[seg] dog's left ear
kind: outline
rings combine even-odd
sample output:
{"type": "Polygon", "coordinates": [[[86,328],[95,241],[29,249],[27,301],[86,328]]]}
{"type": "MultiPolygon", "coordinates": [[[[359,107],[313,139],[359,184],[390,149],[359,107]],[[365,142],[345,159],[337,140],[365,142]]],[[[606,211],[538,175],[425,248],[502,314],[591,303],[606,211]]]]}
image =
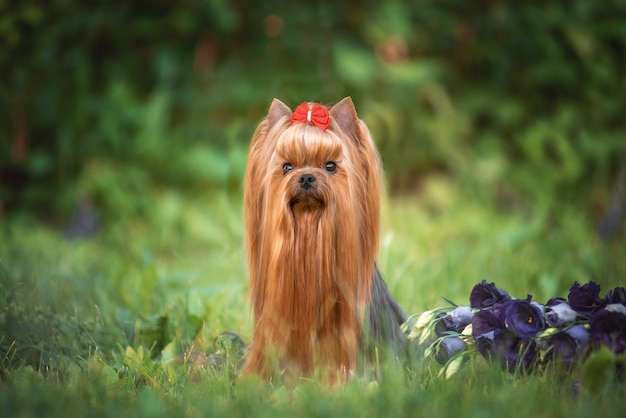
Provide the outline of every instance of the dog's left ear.
{"type": "Polygon", "coordinates": [[[351,137],[355,139],[358,139],[359,126],[357,113],[351,98],[348,96],[341,100],[330,109],[330,115],[340,126],[343,131],[351,137]]]}
{"type": "Polygon", "coordinates": [[[288,106],[278,99],[274,98],[270,106],[267,117],[268,123],[270,129],[284,117],[286,116],[289,117],[291,116],[291,110],[288,106]]]}

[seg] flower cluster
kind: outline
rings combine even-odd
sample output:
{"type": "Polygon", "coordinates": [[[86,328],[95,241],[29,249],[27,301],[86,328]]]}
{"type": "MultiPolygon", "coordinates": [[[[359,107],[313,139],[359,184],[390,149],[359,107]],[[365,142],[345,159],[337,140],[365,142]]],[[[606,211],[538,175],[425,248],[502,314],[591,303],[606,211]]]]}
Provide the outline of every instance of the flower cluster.
{"type": "Polygon", "coordinates": [[[502,367],[512,372],[516,371],[527,372],[538,365],[554,361],[560,362],[569,370],[592,351],[604,346],[617,355],[626,352],[626,291],[622,286],[611,290],[604,297],[600,296],[600,286],[593,282],[582,285],[576,283],[571,287],[567,298],[554,298],[542,304],[533,301],[530,294],[524,299],[514,299],[505,291],[483,280],[472,289],[469,300],[471,305],[435,309],[421,314],[410,329],[409,339],[418,339],[420,344],[428,343],[427,355],[432,354],[439,363],[448,364],[454,360],[460,360],[469,353],[476,351],[486,359],[499,362],[502,367]]]}

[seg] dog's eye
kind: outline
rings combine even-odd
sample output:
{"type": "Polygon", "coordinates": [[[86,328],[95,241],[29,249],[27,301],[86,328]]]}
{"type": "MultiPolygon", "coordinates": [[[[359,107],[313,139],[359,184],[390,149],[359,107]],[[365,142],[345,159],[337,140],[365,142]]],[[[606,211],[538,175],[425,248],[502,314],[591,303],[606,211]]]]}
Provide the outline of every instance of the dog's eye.
{"type": "Polygon", "coordinates": [[[293,170],[294,168],[294,166],[290,163],[285,163],[283,166],[283,174],[287,174],[286,173],[293,170]]]}
{"type": "Polygon", "coordinates": [[[333,173],[337,171],[337,165],[335,162],[329,161],[331,162],[326,162],[324,165],[325,170],[329,172],[329,173],[333,173]]]}

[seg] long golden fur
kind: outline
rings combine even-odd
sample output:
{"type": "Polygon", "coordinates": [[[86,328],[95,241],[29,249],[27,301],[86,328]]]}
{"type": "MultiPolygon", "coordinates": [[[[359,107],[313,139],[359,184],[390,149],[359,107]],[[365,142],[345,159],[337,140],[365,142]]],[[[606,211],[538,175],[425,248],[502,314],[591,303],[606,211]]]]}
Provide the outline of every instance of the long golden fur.
{"type": "Polygon", "coordinates": [[[242,373],[272,378],[279,372],[296,377],[318,375],[330,381],[345,380],[356,368],[364,317],[372,296],[372,281],[378,249],[381,188],[381,168],[380,159],[367,127],[358,117],[351,99],[346,97],[329,110],[331,123],[326,132],[308,123],[290,124],[291,109],[277,99],[272,102],[267,116],[256,129],[251,142],[244,184],[244,198],[246,241],[249,260],[250,294],[254,323],[253,337],[242,373]],[[315,177],[309,188],[302,187],[307,175],[315,177]]]}

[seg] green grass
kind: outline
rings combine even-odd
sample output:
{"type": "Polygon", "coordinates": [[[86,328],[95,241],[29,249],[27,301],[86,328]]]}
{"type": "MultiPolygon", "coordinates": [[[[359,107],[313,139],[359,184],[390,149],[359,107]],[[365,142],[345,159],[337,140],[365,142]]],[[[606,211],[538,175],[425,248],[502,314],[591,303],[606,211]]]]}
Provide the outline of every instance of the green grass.
{"type": "MultiPolygon", "coordinates": [[[[581,375],[563,377],[547,370],[527,377],[505,373],[476,358],[469,361],[450,379],[440,376],[438,364],[418,357],[411,366],[381,365],[382,379],[375,383],[359,378],[341,387],[326,388],[313,381],[301,382],[291,398],[283,387],[237,377],[231,360],[223,368],[203,367],[203,355],[187,359],[180,355],[189,350],[236,357],[238,351],[213,342],[222,331],[234,331],[247,341],[251,333],[240,198],[218,192],[192,197],[173,191],[163,191],[150,198],[149,214],[110,221],[93,238],[68,242],[57,231],[16,219],[0,225],[0,416],[22,417],[59,416],[148,416],[153,417],[262,416],[431,416],[621,416],[625,405],[626,385],[609,378],[590,388],[581,375]]],[[[573,282],[597,281],[604,289],[625,284],[626,269],[624,241],[599,242],[587,217],[573,208],[564,208],[559,219],[546,219],[536,215],[502,212],[471,198],[444,179],[430,181],[418,197],[395,197],[384,202],[380,267],[391,290],[408,313],[417,313],[442,304],[442,296],[464,305],[474,284],[486,278],[520,298],[529,293],[542,302],[553,296],[565,296],[573,282]]]]}

